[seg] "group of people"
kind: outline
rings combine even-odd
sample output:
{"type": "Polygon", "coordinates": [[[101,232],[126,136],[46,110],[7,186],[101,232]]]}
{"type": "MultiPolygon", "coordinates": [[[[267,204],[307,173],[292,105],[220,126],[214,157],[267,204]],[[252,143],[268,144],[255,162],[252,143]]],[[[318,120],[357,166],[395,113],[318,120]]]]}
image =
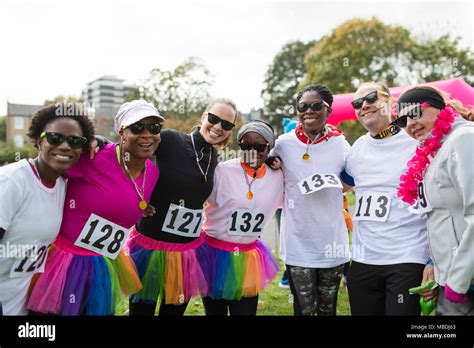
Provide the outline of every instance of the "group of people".
{"type": "Polygon", "coordinates": [[[183,315],[191,298],[202,297],[206,315],[256,315],[259,293],[273,280],[280,268],[278,260],[260,237],[277,210],[281,208],[280,256],[287,269],[295,315],[336,315],[338,291],[345,265],[351,260],[347,282],[352,315],[420,315],[420,303],[408,290],[434,279],[439,286],[420,293],[427,300],[438,298],[437,314],[474,315],[474,217],[472,151],[474,147],[474,124],[463,119],[466,109],[434,88],[421,85],[408,90],[395,102],[385,84],[365,83],[356,91],[352,104],[358,119],[368,132],[351,146],[341,131],[327,123],[333,101],[331,90],[323,85],[309,85],[298,93],[295,103],[299,122],[295,129],[277,138],[271,125],[261,120],[243,124],[236,137],[242,156],[218,163],[218,150],[228,145],[238,116],[237,106],[229,98],[214,99],[202,114],[199,125],[189,133],[162,128],[164,120],[154,105],[141,99],[123,104],[116,114],[114,128],[120,140],[117,144],[97,139],[90,119],[84,113],[61,115],[61,105],[46,106],[33,116],[28,134],[40,153],[36,159],[24,159],[0,168],[0,243],[6,253],[0,257],[0,305],[3,315],[114,315],[117,302],[129,297],[129,316],[153,316],[158,308],[159,315],[183,315]],[[343,191],[355,190],[354,228],[350,253],[348,230],[343,212],[343,191]],[[21,244],[27,252],[17,256],[12,250],[21,244]],[[396,102],[397,118],[391,117],[396,102]]]}

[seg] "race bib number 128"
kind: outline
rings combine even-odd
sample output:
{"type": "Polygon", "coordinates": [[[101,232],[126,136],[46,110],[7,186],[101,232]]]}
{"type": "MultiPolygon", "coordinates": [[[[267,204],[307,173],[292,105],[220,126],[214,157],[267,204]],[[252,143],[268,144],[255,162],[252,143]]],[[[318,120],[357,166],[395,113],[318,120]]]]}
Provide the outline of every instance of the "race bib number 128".
{"type": "Polygon", "coordinates": [[[104,218],[94,214],[91,214],[81,233],[74,244],[80,247],[94,252],[115,260],[119,254],[126,240],[129,233],[129,229],[113,223],[104,218]]]}

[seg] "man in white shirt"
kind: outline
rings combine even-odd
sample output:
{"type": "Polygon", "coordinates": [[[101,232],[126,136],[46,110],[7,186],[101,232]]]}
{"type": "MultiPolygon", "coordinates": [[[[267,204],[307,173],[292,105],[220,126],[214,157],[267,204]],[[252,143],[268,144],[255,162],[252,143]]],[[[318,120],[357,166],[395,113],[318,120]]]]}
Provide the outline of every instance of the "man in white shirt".
{"type": "Polygon", "coordinates": [[[352,261],[348,276],[348,289],[352,315],[420,315],[419,296],[409,294],[408,289],[419,285],[434,277],[432,265],[426,265],[429,259],[426,225],[426,214],[419,210],[413,210],[397,197],[397,189],[401,175],[409,159],[413,156],[417,143],[396,126],[391,124],[391,105],[390,92],[386,86],[375,83],[363,84],[356,92],[352,103],[359,121],[369,132],[354,143],[346,161],[346,172],[353,177],[355,183],[356,203],[353,217],[354,225],[352,245],[352,261]]]}

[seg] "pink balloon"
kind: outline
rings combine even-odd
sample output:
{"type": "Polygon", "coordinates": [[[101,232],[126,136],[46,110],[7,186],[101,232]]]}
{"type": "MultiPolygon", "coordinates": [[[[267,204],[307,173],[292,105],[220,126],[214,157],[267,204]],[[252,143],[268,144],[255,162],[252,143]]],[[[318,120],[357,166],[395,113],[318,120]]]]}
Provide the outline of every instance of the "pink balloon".
{"type": "MultiPolygon", "coordinates": [[[[474,89],[461,78],[453,78],[451,79],[431,82],[425,84],[431,85],[445,92],[449,93],[451,98],[461,101],[464,106],[474,107],[474,89]]],[[[354,109],[352,108],[351,103],[354,93],[343,94],[335,95],[332,107],[333,110],[327,122],[335,126],[339,125],[341,122],[349,120],[357,120],[354,109]]],[[[398,87],[394,87],[390,88],[390,92],[394,97],[398,97],[405,90],[413,86],[402,86],[398,87]]]]}

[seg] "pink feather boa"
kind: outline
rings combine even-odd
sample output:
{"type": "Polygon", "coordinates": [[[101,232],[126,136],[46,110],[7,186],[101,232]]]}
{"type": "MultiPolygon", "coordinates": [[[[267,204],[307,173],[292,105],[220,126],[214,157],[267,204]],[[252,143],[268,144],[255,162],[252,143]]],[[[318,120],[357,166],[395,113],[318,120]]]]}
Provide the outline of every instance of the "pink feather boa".
{"type": "MultiPolygon", "coordinates": [[[[429,137],[420,145],[416,149],[415,155],[407,162],[408,169],[407,172],[400,176],[400,182],[397,193],[400,198],[405,202],[411,205],[415,203],[418,197],[418,184],[423,178],[425,172],[431,161],[430,157],[433,158],[442,145],[443,136],[449,133],[452,129],[452,125],[455,119],[456,115],[453,108],[449,105],[448,105],[439,113],[429,137]]],[[[430,106],[426,102],[420,105],[423,107],[430,106]]]]}

